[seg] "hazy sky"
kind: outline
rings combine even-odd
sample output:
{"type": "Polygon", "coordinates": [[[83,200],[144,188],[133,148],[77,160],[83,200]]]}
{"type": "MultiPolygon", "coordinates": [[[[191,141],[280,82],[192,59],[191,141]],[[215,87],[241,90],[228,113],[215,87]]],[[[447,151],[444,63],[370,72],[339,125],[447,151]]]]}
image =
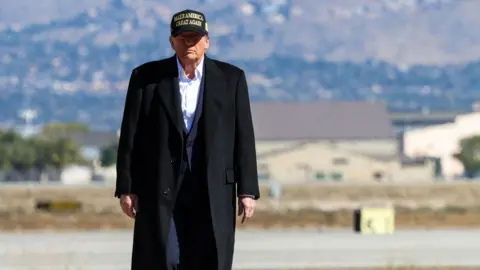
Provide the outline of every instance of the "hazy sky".
{"type": "Polygon", "coordinates": [[[54,20],[71,17],[90,8],[98,8],[105,7],[111,0],[0,0],[0,24],[12,24],[17,23],[22,25],[26,25],[36,23],[47,23],[54,20]]]}

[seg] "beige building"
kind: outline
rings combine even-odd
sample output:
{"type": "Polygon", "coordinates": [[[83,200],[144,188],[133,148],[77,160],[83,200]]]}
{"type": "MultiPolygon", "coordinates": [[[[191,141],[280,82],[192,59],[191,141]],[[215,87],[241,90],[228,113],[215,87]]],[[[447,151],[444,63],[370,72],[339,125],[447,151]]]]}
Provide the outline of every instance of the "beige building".
{"type": "Polygon", "coordinates": [[[424,159],[413,160],[399,154],[397,141],[388,112],[383,104],[366,102],[322,101],[320,102],[290,103],[254,103],[252,107],[257,143],[259,173],[264,178],[271,178],[281,182],[332,181],[431,181],[435,173],[434,163],[424,159]]]}
{"type": "Polygon", "coordinates": [[[442,173],[445,177],[450,178],[463,175],[464,170],[462,164],[454,158],[454,154],[459,152],[460,148],[459,143],[461,139],[475,135],[480,135],[480,111],[474,113],[466,114],[457,116],[454,122],[440,125],[431,126],[419,129],[411,130],[404,133],[404,154],[412,158],[419,157],[436,157],[440,159],[442,173]]]}

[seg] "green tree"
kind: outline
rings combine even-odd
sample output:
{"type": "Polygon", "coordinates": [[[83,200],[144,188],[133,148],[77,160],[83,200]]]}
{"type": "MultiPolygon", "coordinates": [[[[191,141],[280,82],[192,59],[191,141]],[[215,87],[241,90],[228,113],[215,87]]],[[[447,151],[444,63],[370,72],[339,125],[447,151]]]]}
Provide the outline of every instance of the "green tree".
{"type": "Polygon", "coordinates": [[[59,138],[61,139],[46,140],[40,141],[39,145],[42,150],[42,154],[41,158],[43,159],[42,163],[48,166],[51,166],[55,168],[60,169],[70,164],[82,164],[86,162],[82,157],[80,147],[77,143],[69,139],[59,138]]]}
{"type": "Polygon", "coordinates": [[[34,168],[37,162],[37,156],[35,148],[31,145],[29,141],[21,141],[15,142],[9,145],[10,149],[10,155],[11,163],[13,168],[20,171],[24,171],[29,169],[34,168]]]}
{"type": "Polygon", "coordinates": [[[465,174],[468,178],[473,178],[480,170],[480,135],[470,137],[460,140],[460,152],[454,155],[464,166],[465,174]]]}
{"type": "Polygon", "coordinates": [[[10,156],[9,150],[10,150],[6,144],[0,142],[0,171],[6,171],[12,169],[10,156]]]}
{"type": "Polygon", "coordinates": [[[19,134],[12,130],[6,130],[8,131],[0,130],[0,143],[7,143],[5,144],[12,143],[22,141],[24,140],[19,134]]]}
{"type": "Polygon", "coordinates": [[[28,138],[24,138],[12,131],[0,131],[0,170],[8,170],[13,169],[23,171],[33,168],[42,169],[49,167],[60,169],[69,164],[82,164],[86,161],[82,157],[80,151],[80,146],[73,141],[69,139],[41,136],[28,138]]]}
{"type": "Polygon", "coordinates": [[[106,147],[101,150],[100,158],[101,166],[106,167],[114,165],[116,162],[117,157],[118,143],[115,143],[111,145],[106,147]]]}
{"type": "Polygon", "coordinates": [[[45,135],[46,136],[53,136],[57,137],[62,136],[67,136],[73,134],[81,133],[85,133],[89,131],[89,126],[85,124],[81,123],[50,123],[48,124],[47,124],[42,127],[41,134],[45,135]]]}
{"type": "Polygon", "coordinates": [[[0,157],[0,165],[3,170],[15,169],[20,170],[26,170],[32,167],[35,161],[35,154],[34,149],[32,149],[27,145],[25,141],[20,135],[13,131],[9,130],[10,131],[0,131],[0,150],[1,148],[0,157]]]}

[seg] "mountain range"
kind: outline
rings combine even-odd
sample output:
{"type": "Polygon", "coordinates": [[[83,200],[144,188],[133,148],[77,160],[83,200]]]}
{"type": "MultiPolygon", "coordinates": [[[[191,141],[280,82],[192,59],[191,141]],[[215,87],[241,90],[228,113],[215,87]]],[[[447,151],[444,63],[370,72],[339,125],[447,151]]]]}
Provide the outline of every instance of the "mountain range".
{"type": "Polygon", "coordinates": [[[188,0],[41,0],[0,0],[0,122],[9,125],[20,124],[19,113],[22,109],[30,108],[38,111],[37,122],[58,121],[76,121],[87,122],[98,128],[118,128],[128,77],[132,68],[144,62],[169,56],[173,53],[168,42],[170,20],[173,13],[186,8],[199,9],[206,14],[212,39],[210,57],[235,63],[247,71],[253,101],[302,101],[320,99],[375,100],[386,101],[390,109],[396,111],[469,110],[479,96],[480,50],[480,17],[476,16],[480,7],[480,1],[470,0],[188,0]]]}

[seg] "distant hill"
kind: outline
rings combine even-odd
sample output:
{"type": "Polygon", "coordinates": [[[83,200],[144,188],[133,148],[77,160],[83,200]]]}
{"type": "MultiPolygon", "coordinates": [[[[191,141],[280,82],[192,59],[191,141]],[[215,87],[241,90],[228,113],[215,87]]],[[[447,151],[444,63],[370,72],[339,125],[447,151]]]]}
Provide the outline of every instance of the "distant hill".
{"type": "Polygon", "coordinates": [[[40,24],[33,35],[36,40],[65,41],[76,44],[90,40],[96,45],[135,43],[141,41],[160,42],[162,56],[165,52],[165,43],[159,41],[167,35],[169,19],[174,12],[187,7],[198,8],[204,11],[211,22],[210,29],[216,41],[215,52],[233,58],[261,59],[274,55],[290,56],[308,59],[347,60],[363,60],[371,58],[405,64],[440,64],[470,61],[480,57],[478,45],[480,39],[478,10],[480,10],[480,1],[472,0],[256,0],[245,1],[227,0],[178,0],[174,1],[158,0],[152,1],[122,0],[1,0],[0,19],[4,29],[8,27],[19,29],[19,37],[33,33],[23,28],[40,24]],[[151,39],[158,33],[158,40],[151,39]]]}
{"type": "Polygon", "coordinates": [[[206,13],[212,36],[212,50],[208,53],[212,57],[230,61],[247,70],[253,100],[367,99],[372,100],[385,100],[391,109],[399,111],[422,110],[468,110],[478,97],[480,46],[479,18],[480,1],[470,0],[259,0],[244,1],[224,0],[178,0],[174,1],[102,0],[0,0],[0,123],[18,123],[17,110],[29,106],[40,110],[38,121],[61,120],[78,120],[109,128],[117,128],[122,107],[128,76],[133,67],[144,62],[169,56],[172,52],[167,41],[169,20],[174,12],[186,8],[199,8],[206,13]]]}

